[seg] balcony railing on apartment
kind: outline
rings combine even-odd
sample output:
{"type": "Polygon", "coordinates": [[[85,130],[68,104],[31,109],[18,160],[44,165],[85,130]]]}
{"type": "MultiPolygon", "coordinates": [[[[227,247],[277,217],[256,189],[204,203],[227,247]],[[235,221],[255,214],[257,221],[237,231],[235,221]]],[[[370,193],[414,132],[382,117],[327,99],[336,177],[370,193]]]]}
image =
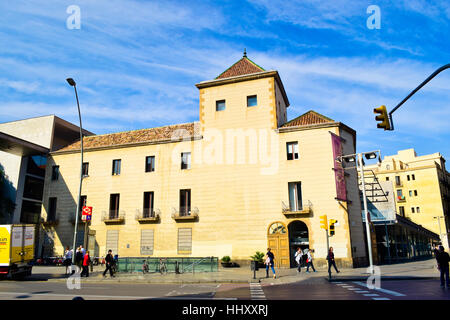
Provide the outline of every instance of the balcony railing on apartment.
{"type": "Polygon", "coordinates": [[[172,207],[172,218],[177,221],[194,221],[198,219],[199,208],[195,207],[194,208],[188,207],[180,207],[178,211],[176,208],[172,207]]]}
{"type": "Polygon", "coordinates": [[[406,200],[405,196],[397,196],[397,202],[406,202],[406,200]]]}
{"type": "Polygon", "coordinates": [[[59,218],[58,220],[57,216],[47,216],[47,218],[40,217],[40,223],[44,225],[44,226],[48,226],[57,225],[59,222],[59,218]]]}
{"type": "Polygon", "coordinates": [[[154,209],[137,209],[135,219],[140,223],[147,223],[158,222],[160,218],[160,210],[158,209],[152,210],[154,209]]]}
{"type": "Polygon", "coordinates": [[[313,211],[313,207],[311,201],[308,200],[307,204],[303,204],[298,206],[299,207],[294,207],[288,206],[283,200],[282,203],[282,213],[288,218],[293,218],[295,217],[308,215],[312,213],[313,211]]]}
{"type": "Polygon", "coordinates": [[[398,187],[403,187],[403,185],[401,181],[395,181],[395,186],[398,187]]]}
{"type": "Polygon", "coordinates": [[[102,222],[107,223],[123,223],[125,220],[125,213],[124,211],[120,211],[120,213],[116,210],[112,210],[108,211],[103,211],[102,214],[102,222]]]}

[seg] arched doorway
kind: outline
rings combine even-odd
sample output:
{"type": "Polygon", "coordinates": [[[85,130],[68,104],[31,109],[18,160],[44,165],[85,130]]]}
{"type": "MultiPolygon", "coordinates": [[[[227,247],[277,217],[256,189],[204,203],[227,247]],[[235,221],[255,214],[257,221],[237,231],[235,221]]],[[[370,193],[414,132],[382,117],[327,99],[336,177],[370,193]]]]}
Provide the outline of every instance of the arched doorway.
{"type": "Polygon", "coordinates": [[[289,267],[289,240],[286,226],[280,222],[275,222],[270,225],[268,231],[268,247],[270,247],[275,257],[275,267],[289,267]]]}
{"type": "Polygon", "coordinates": [[[304,222],[297,220],[289,224],[288,228],[289,236],[289,249],[290,263],[290,267],[296,267],[297,265],[295,259],[295,253],[299,246],[302,250],[309,249],[309,235],[308,228],[304,222]]]}

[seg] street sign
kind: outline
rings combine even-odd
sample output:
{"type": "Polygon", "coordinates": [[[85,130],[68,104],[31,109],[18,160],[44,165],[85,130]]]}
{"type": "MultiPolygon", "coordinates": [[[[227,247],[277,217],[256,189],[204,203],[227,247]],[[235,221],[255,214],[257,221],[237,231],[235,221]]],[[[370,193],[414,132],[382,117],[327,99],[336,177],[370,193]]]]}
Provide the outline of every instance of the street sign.
{"type": "Polygon", "coordinates": [[[83,206],[82,213],[82,221],[91,221],[92,215],[92,207],[83,206]]]}

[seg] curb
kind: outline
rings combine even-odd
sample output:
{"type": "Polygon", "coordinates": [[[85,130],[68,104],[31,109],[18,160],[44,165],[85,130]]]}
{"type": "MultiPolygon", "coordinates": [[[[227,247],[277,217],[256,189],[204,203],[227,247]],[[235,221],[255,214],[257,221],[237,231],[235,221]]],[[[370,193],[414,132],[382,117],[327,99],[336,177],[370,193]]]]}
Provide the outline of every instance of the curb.
{"type": "MultiPolygon", "coordinates": [[[[439,277],[433,276],[427,276],[429,277],[423,276],[381,276],[380,279],[382,281],[389,281],[410,280],[428,280],[435,279],[433,280],[439,279],[439,277]]],[[[350,277],[344,278],[331,278],[333,279],[325,278],[330,282],[338,282],[359,281],[366,281],[370,277],[366,276],[368,277],[358,277],[348,278],[350,277]]]]}

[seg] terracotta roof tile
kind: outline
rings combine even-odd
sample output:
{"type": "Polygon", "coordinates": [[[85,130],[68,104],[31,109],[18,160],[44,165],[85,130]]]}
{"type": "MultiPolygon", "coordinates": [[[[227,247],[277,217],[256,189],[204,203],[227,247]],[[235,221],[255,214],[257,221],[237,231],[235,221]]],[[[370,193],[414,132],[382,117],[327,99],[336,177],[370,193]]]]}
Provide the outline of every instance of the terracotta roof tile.
{"type": "Polygon", "coordinates": [[[216,79],[220,79],[238,76],[256,73],[266,71],[245,56],[244,57],[230,67],[217,77],[216,78],[216,79]]]}
{"type": "Polygon", "coordinates": [[[282,125],[282,127],[293,127],[300,126],[317,124],[326,123],[330,123],[335,122],[334,120],[320,114],[312,110],[310,110],[302,115],[282,125]]]}
{"type": "MultiPolygon", "coordinates": [[[[108,147],[147,142],[160,142],[169,140],[174,137],[181,138],[183,137],[183,131],[176,131],[180,129],[186,130],[190,138],[191,137],[199,135],[199,130],[198,122],[191,123],[172,125],[154,128],[136,130],[132,131],[90,136],[83,138],[83,149],[87,150],[95,148],[108,147]]],[[[79,140],[56,151],[58,152],[73,151],[80,151],[80,142],[79,140]]]]}

